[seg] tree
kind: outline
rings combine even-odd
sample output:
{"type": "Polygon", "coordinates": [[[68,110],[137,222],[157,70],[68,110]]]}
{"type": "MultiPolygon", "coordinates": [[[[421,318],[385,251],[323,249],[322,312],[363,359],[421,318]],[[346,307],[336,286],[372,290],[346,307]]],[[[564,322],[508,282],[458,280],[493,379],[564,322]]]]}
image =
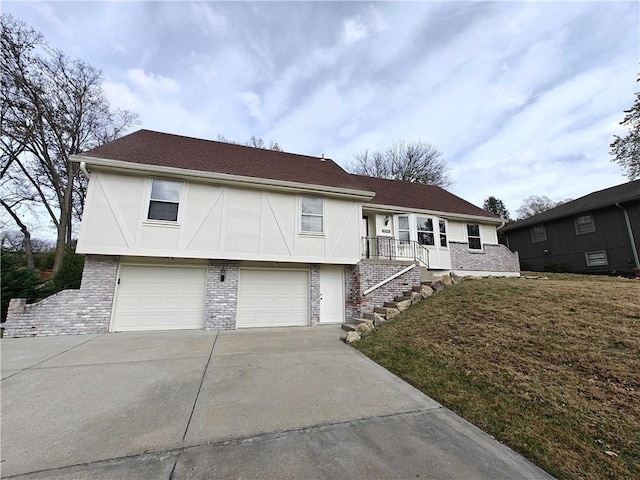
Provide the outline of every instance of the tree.
{"type": "Polygon", "coordinates": [[[78,165],[69,161],[69,157],[115,139],[136,122],[137,116],[129,111],[111,110],[102,88],[101,72],[80,59],[69,58],[63,52],[50,48],[39,33],[9,14],[2,14],[0,46],[2,79],[0,116],[1,130],[0,154],[2,161],[0,176],[4,209],[14,220],[25,236],[25,242],[29,237],[28,212],[45,211],[57,231],[54,273],[59,270],[64,252],[72,241],[73,219],[81,214],[87,180],[80,175],[78,165]]]}
{"type": "Polygon", "coordinates": [[[502,200],[495,198],[497,197],[490,196],[485,200],[483,205],[483,209],[488,211],[496,215],[505,220],[510,220],[510,215],[502,200]]]}
{"type": "Polygon", "coordinates": [[[234,141],[228,139],[222,135],[218,134],[217,137],[217,141],[236,145],[240,145],[263,149],[267,149],[275,151],[282,151],[278,143],[270,140],[269,147],[267,147],[265,141],[261,138],[254,136],[251,137],[249,141],[242,143],[234,141]]]}
{"type": "MultiPolygon", "coordinates": [[[[625,116],[620,124],[627,127],[629,131],[623,138],[614,134],[614,140],[610,145],[610,154],[614,157],[612,161],[619,164],[625,170],[630,181],[640,178],[640,91],[637,91],[634,105],[629,110],[624,110],[625,116]]],[[[637,81],[640,81],[640,75],[637,81]]]]}
{"type": "Polygon", "coordinates": [[[521,205],[517,210],[517,219],[519,220],[524,219],[551,209],[565,202],[556,202],[545,196],[537,196],[533,195],[524,199],[521,205]]]}
{"type": "Polygon", "coordinates": [[[3,245],[0,249],[2,268],[0,272],[1,298],[1,305],[0,310],[2,323],[6,320],[7,313],[10,299],[14,298],[23,297],[30,301],[34,299],[36,295],[36,287],[39,281],[37,272],[33,268],[25,267],[20,258],[19,254],[11,251],[3,245]]]}
{"type": "Polygon", "coordinates": [[[355,155],[353,162],[347,165],[347,170],[353,173],[375,177],[414,182],[447,188],[452,184],[447,165],[442,158],[442,153],[429,143],[418,141],[414,142],[396,141],[387,150],[370,152],[366,150],[355,155]]]}

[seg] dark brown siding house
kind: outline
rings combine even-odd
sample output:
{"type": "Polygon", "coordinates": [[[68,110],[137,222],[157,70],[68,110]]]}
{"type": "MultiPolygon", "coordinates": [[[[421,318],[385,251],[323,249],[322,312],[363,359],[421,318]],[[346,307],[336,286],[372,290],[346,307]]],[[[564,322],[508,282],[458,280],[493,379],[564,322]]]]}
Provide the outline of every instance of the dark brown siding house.
{"type": "Polygon", "coordinates": [[[522,270],[545,271],[563,271],[575,273],[614,274],[634,274],[640,276],[640,179],[595,192],[558,206],[552,209],[503,227],[500,231],[506,235],[508,248],[518,252],[522,270]]]}

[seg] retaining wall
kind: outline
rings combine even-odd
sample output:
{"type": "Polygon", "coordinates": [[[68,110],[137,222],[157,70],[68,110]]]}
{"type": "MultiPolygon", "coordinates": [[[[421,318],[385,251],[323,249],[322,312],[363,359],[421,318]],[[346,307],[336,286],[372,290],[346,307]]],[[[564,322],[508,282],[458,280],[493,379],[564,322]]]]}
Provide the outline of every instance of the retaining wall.
{"type": "Polygon", "coordinates": [[[10,337],[17,337],[68,334],[91,334],[108,332],[111,317],[119,259],[119,256],[86,255],[80,290],[65,290],[32,304],[27,304],[25,299],[16,298],[10,301],[4,335],[10,337]]]}

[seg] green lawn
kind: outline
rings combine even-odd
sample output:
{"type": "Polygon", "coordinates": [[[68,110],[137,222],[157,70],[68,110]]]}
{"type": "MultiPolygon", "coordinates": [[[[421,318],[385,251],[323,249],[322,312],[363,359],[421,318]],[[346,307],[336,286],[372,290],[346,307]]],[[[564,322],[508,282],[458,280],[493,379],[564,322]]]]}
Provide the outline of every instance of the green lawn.
{"type": "Polygon", "coordinates": [[[640,281],[602,277],[549,274],[547,280],[503,279],[467,280],[425,300],[397,317],[354,345],[366,355],[517,451],[557,478],[601,479],[606,478],[625,479],[640,478],[640,281]]]}

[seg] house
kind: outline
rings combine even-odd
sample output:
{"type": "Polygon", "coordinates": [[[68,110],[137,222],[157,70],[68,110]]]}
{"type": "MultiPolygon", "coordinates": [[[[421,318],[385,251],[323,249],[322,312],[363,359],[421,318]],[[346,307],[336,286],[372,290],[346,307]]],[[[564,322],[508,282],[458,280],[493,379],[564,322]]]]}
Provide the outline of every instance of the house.
{"type": "Polygon", "coordinates": [[[518,257],[496,241],[501,219],[437,187],[351,175],[330,159],[292,154],[142,130],[72,158],[90,179],[76,251],[86,255],[81,290],[67,290],[30,306],[19,298],[11,302],[5,334],[18,335],[176,329],[205,329],[309,325],[344,322],[368,312],[424,279],[454,271],[462,275],[519,275],[518,257]]]}
{"type": "Polygon", "coordinates": [[[640,264],[638,254],[640,247],[640,179],[592,193],[544,212],[508,225],[500,230],[505,233],[510,248],[519,253],[522,269],[538,271],[553,270],[561,270],[566,272],[604,274],[614,272],[640,275],[640,264]]]}

